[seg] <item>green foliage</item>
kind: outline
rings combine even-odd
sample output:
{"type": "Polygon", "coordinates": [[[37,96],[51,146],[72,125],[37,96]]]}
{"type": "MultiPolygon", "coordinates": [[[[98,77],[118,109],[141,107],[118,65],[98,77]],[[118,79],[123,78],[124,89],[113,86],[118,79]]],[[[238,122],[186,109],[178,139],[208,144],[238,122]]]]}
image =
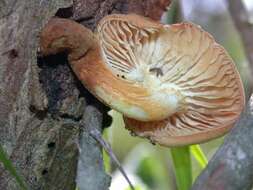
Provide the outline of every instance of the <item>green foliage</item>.
{"type": "Polygon", "coordinates": [[[5,152],[2,146],[0,144],[0,162],[2,162],[6,170],[8,170],[10,173],[16,180],[20,187],[20,189],[25,190],[29,189],[27,187],[27,186],[21,176],[19,175],[18,174],[12,163],[5,152]]]}
{"type": "Polygon", "coordinates": [[[137,165],[136,173],[147,186],[154,190],[155,189],[164,189],[161,187],[164,181],[166,181],[167,176],[166,173],[166,168],[164,168],[163,164],[160,159],[156,157],[157,156],[151,154],[150,156],[146,156],[140,161],[138,167],[137,165]],[[159,184],[159,186],[156,185],[159,184]]]}
{"type": "MultiPolygon", "coordinates": [[[[135,188],[134,186],[135,190],[146,190],[144,189],[139,186],[135,186],[135,188]]],[[[131,188],[129,187],[124,190],[131,190],[131,188]]]]}
{"type": "Polygon", "coordinates": [[[201,148],[199,145],[193,145],[191,146],[190,147],[190,152],[199,164],[203,170],[205,168],[208,162],[208,161],[201,148]]]}
{"type": "Polygon", "coordinates": [[[105,170],[108,174],[109,173],[111,172],[111,168],[110,157],[106,152],[104,149],[103,151],[102,154],[103,152],[103,157],[105,170]]]}
{"type": "MultiPolygon", "coordinates": [[[[202,145],[205,151],[204,155],[202,148],[198,145],[193,145],[189,147],[171,148],[171,158],[168,154],[168,147],[155,146],[151,145],[147,140],[136,137],[132,137],[127,130],[124,129],[124,125],[121,114],[114,111],[110,113],[113,117],[113,125],[108,129],[112,133],[105,132],[110,135],[114,153],[121,159],[121,163],[126,163],[122,166],[125,168],[132,168],[131,172],[134,172],[144,185],[153,190],[161,190],[176,189],[175,184],[177,184],[177,190],[185,190],[190,188],[193,180],[204,168],[207,165],[208,159],[205,155],[206,153],[210,157],[215,151],[222,141],[222,139],[220,139],[206,143],[202,145]],[[173,163],[174,173],[170,165],[170,159],[173,163]]],[[[117,190],[125,190],[120,188],[117,190]]]]}
{"type": "Polygon", "coordinates": [[[174,164],[174,168],[178,190],[189,190],[192,184],[192,168],[191,163],[190,150],[189,146],[187,146],[185,147],[171,148],[171,152],[172,158],[174,164]]]}
{"type": "MultiPolygon", "coordinates": [[[[108,173],[112,172],[111,171],[111,161],[110,157],[103,148],[103,156],[105,171],[108,173]]],[[[109,141],[109,130],[107,129],[105,129],[103,133],[103,138],[107,141],[109,141]]]]}

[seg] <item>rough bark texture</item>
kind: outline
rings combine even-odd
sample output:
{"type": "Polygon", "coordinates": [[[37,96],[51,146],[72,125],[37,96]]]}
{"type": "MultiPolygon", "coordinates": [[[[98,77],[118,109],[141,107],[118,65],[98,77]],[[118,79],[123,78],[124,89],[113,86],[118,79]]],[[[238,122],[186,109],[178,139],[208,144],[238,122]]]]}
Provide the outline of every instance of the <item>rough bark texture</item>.
{"type": "MultiPolygon", "coordinates": [[[[78,136],[79,130],[74,120],[62,118],[59,111],[53,118],[49,109],[50,102],[47,94],[39,81],[39,69],[37,65],[36,53],[38,45],[38,36],[41,26],[52,16],[53,16],[59,7],[70,6],[71,2],[66,0],[50,1],[39,1],[29,0],[23,1],[10,0],[1,2],[0,13],[0,78],[0,90],[1,94],[0,99],[0,142],[7,151],[15,165],[19,168],[20,173],[24,176],[31,189],[73,189],[75,183],[74,179],[78,152],[74,141],[78,136]]],[[[0,189],[18,189],[14,180],[3,168],[0,168],[0,189]]],[[[72,111],[69,105],[82,104],[83,101],[77,101],[78,97],[78,92],[63,97],[59,102],[67,101],[68,97],[70,102],[64,111],[64,103],[59,106],[64,114],[72,111]]],[[[73,77],[68,77],[72,80],[63,83],[64,87],[73,85],[73,77]]],[[[76,107],[75,112],[82,116],[82,106],[76,107]]],[[[70,113],[75,117],[74,113],[70,113]]]]}
{"type": "Polygon", "coordinates": [[[251,96],[246,109],[242,114],[240,119],[225,140],[224,144],[221,147],[216,153],[209,163],[207,167],[197,179],[192,189],[193,190],[251,190],[253,183],[253,150],[252,152],[253,142],[253,96],[251,96]]]}
{"type": "MultiPolygon", "coordinates": [[[[98,176],[86,179],[94,182],[88,183],[84,177],[84,184],[92,184],[92,187],[85,187],[91,190],[98,190],[108,189],[109,179],[103,170],[101,151],[100,147],[88,137],[86,132],[79,127],[84,123],[100,117],[99,113],[105,116],[103,107],[87,93],[74,76],[67,63],[66,55],[59,55],[37,59],[38,38],[41,27],[54,15],[75,19],[91,29],[95,28],[97,22],[108,13],[133,12],[159,19],[169,0],[143,0],[139,1],[131,0],[75,0],[73,3],[69,0],[0,0],[0,127],[0,142],[7,151],[16,167],[25,178],[31,189],[59,190],[64,189],[70,190],[75,189],[75,182],[78,154],[77,141],[81,138],[80,142],[81,146],[88,157],[84,164],[84,168],[99,163],[99,171],[91,169],[90,176],[98,176]],[[85,108],[87,104],[92,104],[94,109],[85,108]],[[105,184],[102,188],[100,183],[105,184]]],[[[0,190],[12,190],[19,189],[16,185],[15,181],[0,164],[0,190]]],[[[94,124],[101,128],[102,119],[98,119],[94,124]]]]}
{"type": "Polygon", "coordinates": [[[72,18],[78,21],[86,26],[90,28],[94,28],[101,18],[109,14],[118,13],[122,13],[126,14],[129,13],[133,13],[149,17],[155,20],[160,20],[161,16],[166,9],[166,7],[170,4],[171,0],[115,0],[75,0],[74,3],[73,14],[72,18]]]}

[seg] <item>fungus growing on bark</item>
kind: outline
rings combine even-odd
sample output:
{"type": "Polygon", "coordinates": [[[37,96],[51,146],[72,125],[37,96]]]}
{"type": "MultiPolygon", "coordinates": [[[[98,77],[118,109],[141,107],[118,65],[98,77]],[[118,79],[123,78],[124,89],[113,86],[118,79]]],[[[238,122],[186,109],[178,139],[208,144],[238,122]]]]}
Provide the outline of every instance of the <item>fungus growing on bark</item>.
{"type": "Polygon", "coordinates": [[[69,61],[74,72],[88,90],[94,94],[97,98],[112,108],[122,113],[127,128],[139,136],[148,138],[152,141],[167,146],[174,146],[199,143],[222,135],[231,128],[239,116],[244,106],[244,92],[241,80],[233,62],[222,46],[216,43],[211,35],[204,31],[198,26],[188,23],[169,25],[164,25],[137,15],[110,15],[100,21],[94,34],[82,26],[72,21],[64,19],[52,19],[43,30],[41,36],[41,50],[43,55],[65,51],[69,53],[69,61]]]}

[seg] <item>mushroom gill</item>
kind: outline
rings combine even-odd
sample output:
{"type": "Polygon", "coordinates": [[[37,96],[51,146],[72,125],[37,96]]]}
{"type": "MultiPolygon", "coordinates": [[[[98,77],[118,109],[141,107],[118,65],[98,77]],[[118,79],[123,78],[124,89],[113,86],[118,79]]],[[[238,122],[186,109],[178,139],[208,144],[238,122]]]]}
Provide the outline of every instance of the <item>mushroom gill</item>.
{"type": "MultiPolygon", "coordinates": [[[[215,42],[212,36],[203,30],[198,26],[188,23],[183,23],[171,25],[163,25],[145,18],[135,15],[111,15],[104,18],[98,25],[97,32],[104,61],[108,69],[121,80],[135,87],[142,88],[147,92],[146,96],[138,96],[129,89],[123,93],[129,94],[128,98],[132,99],[136,102],[148,99],[143,106],[146,112],[154,112],[153,105],[158,106],[162,109],[155,109],[156,115],[150,118],[140,119],[134,115],[129,116],[123,112],[126,117],[124,118],[127,128],[139,136],[146,137],[152,141],[167,146],[173,146],[197,143],[211,139],[222,135],[231,128],[239,116],[244,106],[244,90],[240,77],[232,60],[227,53],[224,48],[215,42]]],[[[118,87],[124,90],[124,85],[118,87]]]]}

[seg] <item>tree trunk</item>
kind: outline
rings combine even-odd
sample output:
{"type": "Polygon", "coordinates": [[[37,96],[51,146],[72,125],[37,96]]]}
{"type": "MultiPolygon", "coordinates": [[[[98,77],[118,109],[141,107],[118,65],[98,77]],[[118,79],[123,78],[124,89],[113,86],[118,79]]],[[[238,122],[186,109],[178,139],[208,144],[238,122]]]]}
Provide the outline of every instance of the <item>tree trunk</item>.
{"type": "MultiPolygon", "coordinates": [[[[23,175],[30,189],[61,190],[61,189],[74,190],[78,157],[78,141],[83,149],[80,161],[84,172],[90,171],[83,179],[83,184],[87,185],[81,189],[98,190],[108,190],[110,179],[104,171],[100,146],[86,133],[86,127],[96,127],[101,131],[104,112],[104,107],[91,97],[74,76],[69,67],[65,55],[58,55],[45,58],[37,58],[38,41],[40,30],[51,17],[55,15],[73,19],[94,30],[98,21],[107,14],[135,12],[158,20],[170,0],[143,0],[139,1],[131,0],[77,0],[73,2],[69,0],[0,0],[0,127],[0,143],[5,149],[21,175],[23,175]],[[89,179],[93,182],[88,183],[89,179]]],[[[12,190],[19,189],[13,177],[0,165],[0,190],[12,190]]]]}

